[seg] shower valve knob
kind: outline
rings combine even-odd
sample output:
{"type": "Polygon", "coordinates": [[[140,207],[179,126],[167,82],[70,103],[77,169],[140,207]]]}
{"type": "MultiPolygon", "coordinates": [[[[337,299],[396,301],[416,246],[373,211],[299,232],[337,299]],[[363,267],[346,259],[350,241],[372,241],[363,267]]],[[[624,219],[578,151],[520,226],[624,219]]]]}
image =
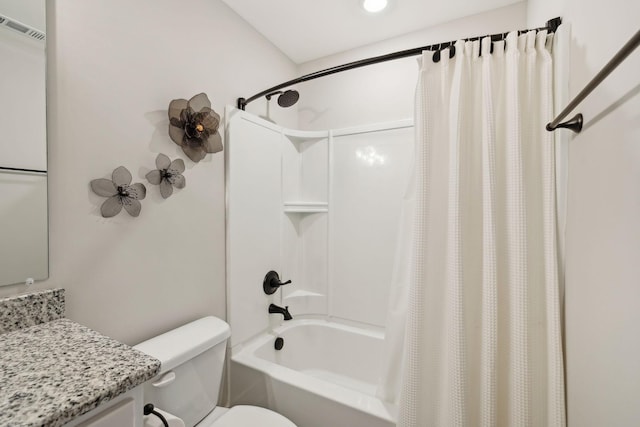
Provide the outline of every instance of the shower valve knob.
{"type": "Polygon", "coordinates": [[[263,289],[266,295],[270,295],[276,292],[279,287],[291,283],[291,280],[287,280],[286,282],[281,282],[278,273],[274,271],[269,271],[266,275],[263,282],[263,289]]]}

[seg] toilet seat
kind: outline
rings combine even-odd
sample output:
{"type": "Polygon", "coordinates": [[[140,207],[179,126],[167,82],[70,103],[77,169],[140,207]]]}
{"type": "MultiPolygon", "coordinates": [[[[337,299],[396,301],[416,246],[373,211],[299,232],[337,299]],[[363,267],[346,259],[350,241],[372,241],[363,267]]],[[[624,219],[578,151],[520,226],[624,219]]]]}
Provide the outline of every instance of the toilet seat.
{"type": "Polygon", "coordinates": [[[275,412],[261,407],[246,405],[238,405],[231,408],[211,425],[211,427],[244,427],[249,426],[272,427],[296,427],[295,424],[283,416],[275,412]]]}

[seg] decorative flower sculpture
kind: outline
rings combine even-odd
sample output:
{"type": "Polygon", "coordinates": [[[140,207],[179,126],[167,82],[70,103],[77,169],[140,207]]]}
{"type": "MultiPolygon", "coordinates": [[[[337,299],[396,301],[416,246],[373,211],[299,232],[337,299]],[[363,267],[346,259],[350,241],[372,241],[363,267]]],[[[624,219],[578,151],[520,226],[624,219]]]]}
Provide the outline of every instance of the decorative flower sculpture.
{"type": "Polygon", "coordinates": [[[140,200],[144,199],[146,195],[146,189],[144,185],[140,183],[131,184],[132,176],[125,167],[121,166],[113,171],[112,179],[98,179],[92,180],[90,184],[93,191],[100,196],[109,198],[101,205],[101,213],[103,217],[108,218],[115,216],[124,208],[131,216],[137,217],[140,214],[141,208],[140,200]]]}
{"type": "Polygon", "coordinates": [[[223,149],[221,137],[218,131],[220,116],[211,108],[211,104],[206,94],[200,93],[189,100],[179,99],[171,101],[168,112],[170,121],[169,130],[170,137],[177,145],[181,146],[186,155],[195,162],[199,162],[209,153],[216,153],[223,149]]]}
{"type": "Polygon", "coordinates": [[[171,161],[168,156],[161,153],[156,157],[156,165],[157,169],[150,172],[146,175],[147,180],[154,185],[160,185],[160,192],[163,198],[167,198],[173,194],[173,186],[180,189],[185,187],[186,181],[182,174],[185,169],[184,161],[182,159],[178,159],[171,161]]]}

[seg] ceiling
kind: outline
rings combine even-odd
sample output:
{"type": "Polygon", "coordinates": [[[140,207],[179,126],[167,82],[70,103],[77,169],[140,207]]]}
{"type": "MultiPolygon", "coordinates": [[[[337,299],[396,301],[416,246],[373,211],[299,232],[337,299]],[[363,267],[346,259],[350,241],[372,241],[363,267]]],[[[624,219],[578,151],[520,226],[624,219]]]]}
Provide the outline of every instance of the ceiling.
{"type": "Polygon", "coordinates": [[[289,57],[293,61],[298,64],[439,24],[456,19],[512,4],[522,0],[448,0],[440,1],[418,0],[389,0],[390,6],[384,11],[378,14],[370,14],[360,7],[361,0],[222,0],[230,7],[289,57]]]}

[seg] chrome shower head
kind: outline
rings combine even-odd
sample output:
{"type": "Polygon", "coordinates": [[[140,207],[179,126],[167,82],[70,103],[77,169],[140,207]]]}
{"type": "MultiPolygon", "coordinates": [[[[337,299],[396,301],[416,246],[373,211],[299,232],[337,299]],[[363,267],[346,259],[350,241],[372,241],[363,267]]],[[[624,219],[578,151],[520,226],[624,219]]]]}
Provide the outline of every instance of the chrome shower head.
{"type": "Polygon", "coordinates": [[[281,95],[278,98],[278,103],[281,107],[286,108],[291,106],[295,104],[299,99],[299,93],[295,90],[287,90],[283,92],[281,91],[277,91],[269,94],[265,96],[267,100],[270,100],[272,96],[279,94],[281,95]]]}

